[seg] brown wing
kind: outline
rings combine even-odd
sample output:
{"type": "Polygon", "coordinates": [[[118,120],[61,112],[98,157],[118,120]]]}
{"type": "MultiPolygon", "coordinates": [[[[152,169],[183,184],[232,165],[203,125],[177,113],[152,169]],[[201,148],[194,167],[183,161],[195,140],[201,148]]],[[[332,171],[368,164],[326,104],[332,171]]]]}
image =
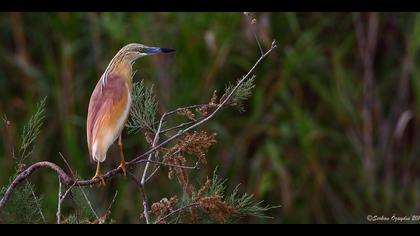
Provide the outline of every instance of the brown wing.
{"type": "MultiPolygon", "coordinates": [[[[102,94],[101,92],[102,82],[101,78],[98,82],[91,96],[89,104],[87,119],[87,141],[90,155],[92,156],[92,146],[97,138],[107,130],[114,129],[113,125],[115,126],[122,115],[123,115],[125,107],[127,106],[129,89],[128,85],[125,79],[115,74],[109,74],[106,85],[102,89],[102,94]]],[[[109,147],[105,147],[105,153],[108,148],[109,147]]]]}

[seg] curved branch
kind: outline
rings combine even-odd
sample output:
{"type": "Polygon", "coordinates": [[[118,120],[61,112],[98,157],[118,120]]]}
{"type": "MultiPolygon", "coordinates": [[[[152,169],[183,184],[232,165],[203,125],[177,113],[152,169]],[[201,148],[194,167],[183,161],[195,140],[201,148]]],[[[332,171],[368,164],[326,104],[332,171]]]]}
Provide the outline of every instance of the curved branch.
{"type": "Polygon", "coordinates": [[[73,180],[62,168],[55,164],[50,162],[44,161],[42,162],[38,162],[32,165],[18,175],[13,181],[7,189],[3,197],[0,202],[0,210],[3,209],[8,200],[10,199],[11,195],[16,187],[25,180],[35,171],[39,169],[44,168],[50,169],[56,172],[59,176],[63,183],[67,185],[71,185],[72,182],[75,182],[73,180]]]}

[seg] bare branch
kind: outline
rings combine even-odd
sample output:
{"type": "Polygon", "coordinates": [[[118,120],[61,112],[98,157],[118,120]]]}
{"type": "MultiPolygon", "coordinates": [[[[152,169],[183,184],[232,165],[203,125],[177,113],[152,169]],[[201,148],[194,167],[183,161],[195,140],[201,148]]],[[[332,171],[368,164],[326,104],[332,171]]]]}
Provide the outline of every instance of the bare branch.
{"type": "Polygon", "coordinates": [[[115,201],[118,194],[118,191],[116,191],[112,200],[107,210],[107,212],[110,212],[113,205],[115,201]]]}
{"type": "MultiPolygon", "coordinates": [[[[152,146],[153,149],[155,147],[158,141],[160,136],[160,132],[162,127],[163,122],[166,116],[166,113],[164,113],[161,118],[159,124],[158,128],[155,135],[152,146]]],[[[147,171],[149,167],[150,161],[152,161],[152,158],[154,153],[153,152],[149,154],[148,160],[149,162],[147,162],[145,167],[143,171],[143,174],[141,180],[141,186],[142,184],[144,188],[144,183],[146,178],[147,172],[147,171]]]]}
{"type": "MultiPolygon", "coordinates": [[[[160,166],[165,166],[178,168],[185,169],[197,169],[199,164],[197,161],[194,166],[188,166],[178,165],[167,163],[162,162],[158,161],[150,160],[139,160],[138,164],[139,163],[144,162],[158,164],[160,166]]],[[[144,182],[145,184],[146,182],[147,178],[144,182]]]]}
{"type": "Polygon", "coordinates": [[[91,203],[83,189],[84,188],[80,188],[81,191],[83,195],[91,210],[95,216],[95,218],[99,221],[100,221],[100,217],[98,215],[95,211],[91,203]]]}
{"type": "Polygon", "coordinates": [[[166,115],[167,116],[175,114],[180,111],[182,110],[189,109],[193,109],[209,105],[207,104],[196,104],[198,105],[194,105],[183,107],[181,107],[171,111],[165,113],[166,115]]]}
{"type": "Polygon", "coordinates": [[[32,195],[34,199],[40,215],[44,223],[46,223],[46,220],[42,211],[38,198],[36,196],[31,184],[30,183],[28,179],[26,181],[28,186],[30,189],[32,195]]]}
{"type": "MultiPolygon", "coordinates": [[[[82,193],[92,212],[95,216],[98,221],[100,220],[100,219],[97,214],[93,208],[93,207],[84,190],[82,189],[84,188],[80,188],[80,190],[82,193]]],[[[75,174],[69,164],[65,157],[63,156],[61,152],[59,152],[60,157],[61,157],[69,170],[72,178],[75,178],[75,174]]],[[[76,181],[74,184],[70,186],[70,187],[66,192],[64,195],[63,199],[63,201],[66,196],[68,192],[69,193],[71,194],[71,188],[73,188],[77,183],[76,181]]],[[[77,213],[77,210],[76,211],[77,213]]]]}
{"type": "Polygon", "coordinates": [[[156,173],[157,173],[161,166],[162,165],[158,165],[149,176],[145,181],[146,184],[156,173]]]}
{"type": "Polygon", "coordinates": [[[118,191],[116,191],[113,198],[110,203],[109,207],[108,208],[105,212],[103,216],[98,219],[97,220],[96,222],[100,224],[104,224],[107,218],[111,213],[111,209],[115,201],[118,194],[118,191]]]}
{"type": "Polygon", "coordinates": [[[249,19],[251,26],[251,30],[255,40],[256,40],[257,43],[260,51],[261,55],[264,55],[264,52],[262,48],[259,40],[255,31],[256,29],[256,27],[254,26],[256,23],[256,19],[252,17],[250,13],[248,12],[244,12],[244,13],[249,19]]]}
{"type": "Polygon", "coordinates": [[[61,157],[66,165],[70,172],[72,177],[74,178],[74,176],[75,176],[73,171],[72,170],[72,169],[66,159],[62,154],[63,153],[59,152],[60,157],[61,157]]]}
{"type": "Polygon", "coordinates": [[[193,203],[189,204],[179,208],[178,209],[171,212],[165,216],[159,219],[154,223],[157,224],[163,221],[173,215],[188,208],[195,207],[199,206],[199,203],[193,203]]]}
{"type": "Polygon", "coordinates": [[[59,182],[59,186],[58,199],[58,204],[56,216],[57,220],[57,224],[60,224],[61,222],[61,211],[62,195],[62,184],[60,178],[58,178],[59,182]]]}
{"type": "Polygon", "coordinates": [[[147,197],[144,190],[144,187],[134,174],[130,173],[132,172],[127,172],[129,177],[135,182],[137,187],[138,187],[140,192],[142,196],[143,208],[143,214],[145,218],[146,222],[146,224],[150,224],[150,218],[148,213],[149,211],[148,202],[147,197]]]}
{"type": "MultiPolygon", "coordinates": [[[[157,172],[161,167],[161,166],[165,166],[178,168],[185,169],[198,169],[199,165],[199,162],[197,161],[194,166],[187,166],[171,164],[167,163],[160,162],[156,162],[161,164],[159,165],[158,165],[144,182],[144,184],[148,182],[157,172]]],[[[171,154],[170,157],[171,157],[179,153],[179,150],[171,154]]],[[[156,161],[152,161],[150,162],[154,162],[156,161]]],[[[140,161],[142,161],[141,159],[140,161]]]]}
{"type": "Polygon", "coordinates": [[[74,186],[74,184],[67,189],[63,195],[62,192],[62,184],[60,178],[59,179],[59,185],[58,202],[57,212],[56,214],[57,220],[57,224],[61,224],[61,206],[64,201],[64,200],[71,191],[74,186]]]}
{"type": "MultiPolygon", "coordinates": [[[[147,225],[149,222],[150,224],[148,212],[149,206],[148,208],[148,203],[144,188],[144,185],[148,169],[154,153],[153,152],[149,154],[148,161],[143,171],[142,177],[140,182],[138,184],[136,180],[136,182],[140,189],[143,197],[143,210],[147,225]]],[[[164,113],[161,118],[159,124],[158,128],[155,135],[152,145],[152,148],[155,147],[158,141],[160,136],[160,132],[163,124],[163,122],[166,116],[166,113],[164,113]]],[[[132,175],[130,172],[130,176],[132,175]]]]}
{"type": "Polygon", "coordinates": [[[168,132],[171,131],[182,128],[186,126],[190,125],[197,122],[198,121],[189,121],[191,122],[186,122],[173,127],[162,130],[161,133],[163,134],[168,132]]]}

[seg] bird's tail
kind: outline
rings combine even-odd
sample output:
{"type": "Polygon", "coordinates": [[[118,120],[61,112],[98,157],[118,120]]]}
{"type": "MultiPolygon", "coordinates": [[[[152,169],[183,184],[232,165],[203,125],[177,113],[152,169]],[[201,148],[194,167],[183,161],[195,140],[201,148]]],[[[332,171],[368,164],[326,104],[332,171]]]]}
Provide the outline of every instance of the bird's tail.
{"type": "Polygon", "coordinates": [[[92,156],[93,160],[97,162],[100,161],[98,162],[103,162],[106,158],[106,153],[101,152],[101,148],[99,148],[99,146],[97,142],[96,141],[93,145],[92,150],[92,156]]]}

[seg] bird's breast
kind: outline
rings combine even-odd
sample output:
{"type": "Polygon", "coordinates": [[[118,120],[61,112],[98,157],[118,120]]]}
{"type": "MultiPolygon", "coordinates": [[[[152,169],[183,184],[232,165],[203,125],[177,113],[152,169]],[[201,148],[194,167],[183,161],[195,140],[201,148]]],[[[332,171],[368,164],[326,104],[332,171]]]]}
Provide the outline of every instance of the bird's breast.
{"type": "Polygon", "coordinates": [[[87,126],[88,147],[94,160],[103,161],[106,157],[106,153],[108,149],[120,135],[124,127],[129,114],[132,101],[130,84],[124,79],[117,75],[111,74],[106,84],[103,89],[101,81],[99,81],[91,97],[88,113],[87,126]],[[102,88],[102,93],[100,93],[101,89],[102,88]]]}
{"type": "Polygon", "coordinates": [[[126,103],[120,118],[119,117],[117,128],[118,128],[118,132],[116,133],[121,133],[124,127],[128,117],[130,110],[132,102],[131,94],[129,90],[126,95],[127,97],[126,103]]]}

